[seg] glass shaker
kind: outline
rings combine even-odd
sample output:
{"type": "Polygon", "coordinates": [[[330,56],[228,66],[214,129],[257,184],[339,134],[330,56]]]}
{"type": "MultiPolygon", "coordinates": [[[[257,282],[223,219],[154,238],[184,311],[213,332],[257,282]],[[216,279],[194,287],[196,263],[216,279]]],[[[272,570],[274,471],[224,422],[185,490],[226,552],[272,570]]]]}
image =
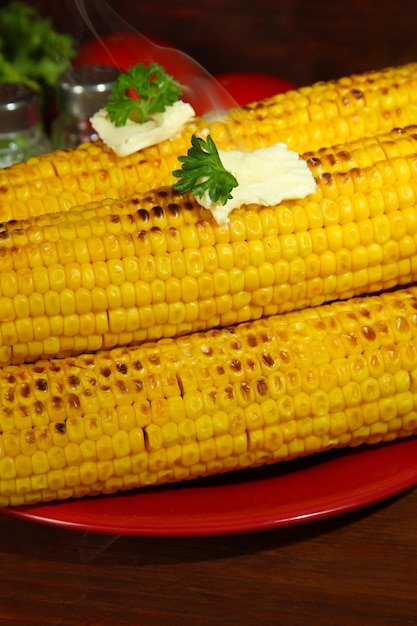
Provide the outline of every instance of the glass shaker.
{"type": "Polygon", "coordinates": [[[114,82],[120,73],[119,69],[110,66],[94,65],[87,65],[83,66],[75,66],[67,70],[60,76],[57,88],[56,97],[59,113],[57,117],[52,123],[51,132],[53,149],[72,148],[82,143],[97,140],[98,136],[92,127],[89,118],[100,109],[107,99],[114,82]]]}
{"type": "Polygon", "coordinates": [[[16,162],[23,161],[32,156],[39,155],[50,151],[51,145],[43,130],[40,94],[33,89],[22,83],[0,83],[0,167],[7,167],[16,162]]]}

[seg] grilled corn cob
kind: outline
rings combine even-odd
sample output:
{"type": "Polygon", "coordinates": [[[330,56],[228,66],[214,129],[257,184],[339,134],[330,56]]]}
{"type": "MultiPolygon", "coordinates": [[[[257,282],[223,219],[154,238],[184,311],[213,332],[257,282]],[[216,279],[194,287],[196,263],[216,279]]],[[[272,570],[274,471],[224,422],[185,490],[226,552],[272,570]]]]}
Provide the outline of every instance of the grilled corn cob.
{"type": "Polygon", "coordinates": [[[2,368],[0,372],[0,506],[6,506],[99,494],[188,479],[295,458],[335,448],[385,442],[417,433],[417,287],[395,292],[338,302],[223,329],[90,355],[2,368]]]}
{"type": "MultiPolygon", "coordinates": [[[[341,172],[319,173],[317,191],[304,200],[287,202],[270,208],[244,207],[231,213],[229,224],[220,226],[191,196],[181,196],[170,188],[161,189],[145,197],[100,204],[5,224],[0,232],[0,365],[16,364],[56,356],[60,357],[178,335],[239,322],[403,285],[417,279],[417,231],[416,208],[417,178],[417,128],[394,131],[379,144],[398,157],[374,159],[375,143],[364,142],[372,147],[369,159],[374,165],[343,171],[350,159],[349,145],[344,146],[341,172]]],[[[308,161],[316,168],[321,155],[309,153],[308,161]]]]}
{"type": "Polygon", "coordinates": [[[0,171],[0,220],[19,219],[29,216],[69,209],[70,207],[107,198],[120,198],[133,193],[141,193],[160,186],[174,183],[172,173],[178,166],[178,156],[187,152],[192,134],[211,134],[220,149],[238,148],[250,150],[282,141],[299,153],[347,141],[355,138],[389,131],[393,128],[417,123],[417,63],[373,72],[369,72],[301,88],[242,108],[233,109],[216,121],[208,121],[199,118],[187,125],[180,135],[125,158],[118,157],[102,143],[84,144],[74,150],[61,151],[33,158],[0,171]]]}

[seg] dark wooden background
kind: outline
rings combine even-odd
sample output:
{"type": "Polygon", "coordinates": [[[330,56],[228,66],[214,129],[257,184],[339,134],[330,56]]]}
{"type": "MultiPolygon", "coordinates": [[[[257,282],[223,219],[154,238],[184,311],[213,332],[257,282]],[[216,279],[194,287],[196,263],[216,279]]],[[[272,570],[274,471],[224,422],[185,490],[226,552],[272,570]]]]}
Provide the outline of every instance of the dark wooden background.
{"type": "Polygon", "coordinates": [[[101,33],[110,32],[127,25],[142,33],[159,37],[186,52],[199,62],[211,73],[247,70],[266,72],[279,75],[298,85],[306,85],[318,80],[325,80],[357,72],[417,60],[417,3],[411,0],[400,3],[393,0],[266,0],[32,0],[30,4],[38,9],[42,15],[49,15],[60,30],[71,31],[79,40],[91,35],[78,7],[85,10],[95,28],[101,33]]]}

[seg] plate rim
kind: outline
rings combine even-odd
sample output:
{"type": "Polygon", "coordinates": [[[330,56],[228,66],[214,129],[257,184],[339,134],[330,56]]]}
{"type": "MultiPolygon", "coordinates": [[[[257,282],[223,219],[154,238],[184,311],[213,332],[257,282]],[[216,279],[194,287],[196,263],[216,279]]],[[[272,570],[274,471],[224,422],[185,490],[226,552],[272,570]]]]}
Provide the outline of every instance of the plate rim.
{"type": "Polygon", "coordinates": [[[292,482],[297,483],[297,477],[305,478],[308,472],[321,474],[326,471],[350,469],[373,457],[375,461],[392,457],[398,460],[404,450],[410,454],[409,463],[392,474],[387,474],[373,484],[368,483],[367,488],[362,490],[359,485],[346,491],[332,505],[331,498],[318,495],[297,511],[285,513],[284,508],[275,507],[276,513],[273,517],[269,511],[252,512],[251,517],[241,519],[236,514],[210,518],[204,522],[197,516],[195,522],[177,515],[171,524],[158,522],[152,526],[150,517],[127,524],[112,522],[110,517],[98,521],[88,522],[88,512],[91,507],[105,510],[119,499],[124,503],[131,501],[137,503],[145,492],[142,488],[115,494],[3,508],[0,512],[7,516],[55,527],[79,531],[89,531],[100,534],[135,536],[170,537],[226,535],[269,530],[302,524],[336,516],[366,507],[396,496],[417,486],[417,436],[410,436],[393,442],[334,450],[326,457],[321,453],[292,461],[270,465],[257,468],[250,468],[212,477],[148,488],[146,497],[172,500],[180,493],[179,502],[188,495],[209,493],[213,499],[219,494],[225,497],[232,492],[247,490],[250,484],[250,493],[256,493],[256,485],[266,488],[270,485],[274,486],[293,475],[292,482]],[[73,508],[87,511],[84,517],[77,521],[71,514],[73,508]],[[311,506],[317,499],[321,502],[321,506],[311,506]],[[245,479],[245,473],[252,479],[249,484],[245,479]],[[229,481],[221,482],[226,475],[229,481]],[[290,472],[284,472],[286,467],[290,467],[290,472]],[[239,475],[235,482],[232,477],[239,475]],[[273,473],[278,468],[277,476],[273,473]]]}

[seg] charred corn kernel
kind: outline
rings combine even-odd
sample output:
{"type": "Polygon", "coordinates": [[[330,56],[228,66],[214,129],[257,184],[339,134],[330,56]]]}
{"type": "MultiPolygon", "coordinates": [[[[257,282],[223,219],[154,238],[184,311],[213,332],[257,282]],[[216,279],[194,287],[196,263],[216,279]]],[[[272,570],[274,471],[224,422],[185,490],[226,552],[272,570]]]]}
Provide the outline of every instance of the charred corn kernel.
{"type": "MultiPolygon", "coordinates": [[[[417,223],[410,204],[417,182],[417,127],[409,127],[370,139],[353,143],[367,167],[348,169],[350,144],[325,149],[327,157],[340,155],[341,168],[319,173],[316,193],[302,201],[289,201],[274,207],[247,207],[232,212],[229,225],[219,227],[191,197],[182,197],[168,187],[142,197],[136,196],[123,201],[92,203],[88,207],[3,224],[0,251],[0,276],[0,309],[1,365],[143,342],[236,323],[394,287],[416,280],[417,223]],[[356,193],[346,181],[338,187],[335,181],[339,174],[356,185],[360,180],[360,202],[352,202],[356,193]],[[377,195],[388,189],[395,193],[396,203],[389,205],[377,195]],[[60,255],[57,248],[63,240],[74,254],[60,255]],[[383,160],[385,153],[395,154],[398,142],[396,164],[383,160]],[[167,252],[173,238],[180,243],[177,249],[167,252]],[[388,178],[384,180],[384,163],[390,166],[388,178]],[[409,194],[402,188],[408,184],[409,194]]],[[[322,346],[317,345],[314,359],[322,363],[322,346]]],[[[315,167],[320,151],[315,156],[310,151],[307,161],[315,167]]]]}
{"type": "Polygon", "coordinates": [[[415,312],[417,305],[417,286],[373,296],[367,296],[270,317],[226,329],[207,331],[136,347],[121,348],[71,358],[46,360],[33,364],[12,365],[0,370],[0,388],[10,392],[0,394],[0,502],[2,506],[97,494],[181,480],[299,457],[335,448],[382,442],[417,433],[417,362],[415,312]],[[198,374],[207,367],[219,383],[212,387],[198,374]],[[317,343],[325,347],[321,365],[316,359],[317,343]],[[106,395],[110,390],[113,401],[109,403],[106,395]],[[344,351],[333,348],[341,342],[344,351]]]}
{"type": "MultiPolygon", "coordinates": [[[[190,122],[175,141],[171,139],[127,157],[117,157],[113,151],[100,142],[82,144],[74,150],[61,151],[33,158],[5,169],[0,176],[0,221],[67,210],[73,206],[107,198],[122,198],[133,193],[141,193],[165,184],[173,183],[172,171],[178,167],[177,157],[187,152],[192,133],[204,135],[209,131],[221,149],[239,148],[249,150],[282,141],[298,152],[314,150],[361,137],[369,137],[417,122],[416,106],[417,98],[417,63],[356,75],[329,82],[322,82],[272,97],[245,107],[232,109],[219,120],[211,122],[197,118],[190,122]]],[[[342,148],[337,155],[337,167],[367,167],[369,163],[368,153],[374,162],[381,157],[383,149],[369,141],[368,152],[355,145],[353,153],[346,154],[342,148]]],[[[410,148],[405,140],[396,148],[391,148],[388,142],[383,147],[388,158],[396,159],[395,168],[400,179],[407,179],[409,169],[401,157],[410,148]]],[[[332,168],[335,160],[324,151],[315,167],[332,168]]],[[[251,232],[255,232],[258,225],[256,220],[245,223],[251,232]]],[[[170,211],[175,215],[177,210],[174,204],[170,211]]]]}

